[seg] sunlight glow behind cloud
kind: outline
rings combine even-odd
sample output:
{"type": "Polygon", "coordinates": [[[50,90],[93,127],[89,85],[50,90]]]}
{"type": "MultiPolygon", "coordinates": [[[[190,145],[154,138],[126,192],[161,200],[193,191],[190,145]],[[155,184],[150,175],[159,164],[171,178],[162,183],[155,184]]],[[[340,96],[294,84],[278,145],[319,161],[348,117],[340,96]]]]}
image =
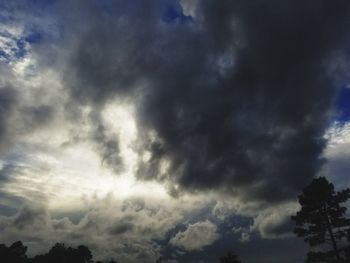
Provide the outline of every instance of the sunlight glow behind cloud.
{"type": "MultiPolygon", "coordinates": [[[[118,262],[154,262],[160,254],[169,262],[194,262],[191,257],[200,255],[205,262],[214,262],[217,256],[232,248],[242,251],[244,262],[260,262],[260,257],[246,251],[282,248],[274,262],[300,262],[301,255],[290,255],[286,247],[289,241],[296,244],[291,232],[290,217],[297,210],[296,195],[315,176],[326,174],[340,187],[349,183],[350,123],[336,123],[326,130],[333,107],[336,85],[327,73],[335,65],[332,55],[336,49],[343,49],[339,42],[349,43],[336,35],[348,32],[345,16],[331,10],[331,2],[321,1],[314,7],[297,3],[292,1],[267,3],[238,1],[163,0],[145,1],[29,1],[23,4],[13,0],[0,9],[0,137],[0,231],[0,243],[21,239],[36,253],[57,241],[91,246],[98,259],[110,259],[117,255],[118,262]]],[[[346,114],[347,98],[340,94],[340,110],[346,114]]]]}

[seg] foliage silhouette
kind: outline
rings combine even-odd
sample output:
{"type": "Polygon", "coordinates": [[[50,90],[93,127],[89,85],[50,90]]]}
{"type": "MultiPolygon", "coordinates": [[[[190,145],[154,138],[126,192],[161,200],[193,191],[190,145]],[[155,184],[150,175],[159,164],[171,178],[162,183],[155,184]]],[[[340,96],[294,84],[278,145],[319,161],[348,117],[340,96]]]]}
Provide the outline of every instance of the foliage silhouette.
{"type": "Polygon", "coordinates": [[[294,232],[298,237],[302,237],[312,247],[317,247],[317,250],[309,252],[307,256],[307,262],[350,262],[346,258],[348,253],[349,247],[345,240],[349,239],[350,219],[345,217],[346,207],[340,205],[350,199],[350,188],[346,189],[339,192],[335,192],[333,184],[329,182],[325,177],[320,177],[313,180],[310,185],[306,186],[298,197],[301,208],[292,218],[296,224],[294,232]]]}
{"type": "MultiPolygon", "coordinates": [[[[58,243],[53,246],[48,253],[42,255],[38,255],[33,258],[28,258],[26,255],[27,247],[23,246],[22,241],[17,241],[9,247],[3,244],[0,244],[0,262],[3,263],[94,263],[93,258],[91,253],[88,247],[80,245],[76,248],[66,247],[64,244],[58,243]]],[[[108,263],[118,263],[112,260],[108,263]]],[[[99,261],[95,263],[104,263],[99,261]]]]}
{"type": "MultiPolygon", "coordinates": [[[[26,256],[27,248],[23,245],[21,241],[17,241],[8,247],[4,244],[0,244],[0,262],[3,263],[119,263],[113,260],[102,262],[104,261],[94,261],[91,253],[88,247],[82,245],[75,248],[65,246],[63,243],[57,243],[50,249],[48,253],[29,258],[26,256]]],[[[241,263],[241,262],[236,254],[232,252],[228,252],[226,255],[220,258],[219,263],[241,263]]],[[[158,263],[163,262],[162,256],[155,261],[158,263]]]]}
{"type": "Polygon", "coordinates": [[[22,241],[18,241],[14,243],[9,247],[3,244],[0,244],[0,261],[5,263],[9,262],[14,263],[24,263],[28,262],[28,258],[26,256],[27,247],[23,246],[22,241]]]}
{"type": "Polygon", "coordinates": [[[220,258],[219,263],[241,263],[241,262],[236,254],[232,252],[228,252],[226,255],[220,258]]]}

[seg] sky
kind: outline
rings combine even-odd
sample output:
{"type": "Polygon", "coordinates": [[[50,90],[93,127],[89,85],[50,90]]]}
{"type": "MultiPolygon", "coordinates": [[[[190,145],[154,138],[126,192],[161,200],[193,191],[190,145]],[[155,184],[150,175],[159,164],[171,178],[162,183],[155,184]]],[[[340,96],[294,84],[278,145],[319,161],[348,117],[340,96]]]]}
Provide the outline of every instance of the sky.
{"type": "Polygon", "coordinates": [[[315,176],[326,176],[339,189],[350,186],[350,180],[347,174],[350,169],[350,34],[350,1],[272,0],[222,0],[218,1],[202,0],[66,0],[0,0],[0,243],[10,244],[20,239],[27,247],[29,256],[47,252],[52,245],[59,241],[71,246],[88,245],[97,260],[115,259],[121,262],[154,262],[161,256],[166,263],[214,263],[228,251],[235,251],[245,263],[303,262],[308,248],[292,234],[293,224],[289,218],[298,210],[297,195],[315,176]]]}

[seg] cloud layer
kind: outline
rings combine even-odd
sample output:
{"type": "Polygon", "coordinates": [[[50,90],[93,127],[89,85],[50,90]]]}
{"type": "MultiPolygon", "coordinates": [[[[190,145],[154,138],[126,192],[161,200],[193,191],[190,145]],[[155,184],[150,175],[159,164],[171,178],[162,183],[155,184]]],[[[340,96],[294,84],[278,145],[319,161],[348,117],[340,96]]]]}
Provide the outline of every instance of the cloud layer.
{"type": "Polygon", "coordinates": [[[288,1],[263,3],[259,0],[248,3],[240,1],[200,2],[196,8],[196,16],[190,18],[181,14],[181,6],[175,1],[145,3],[141,0],[121,8],[121,1],[114,1],[108,9],[88,8],[89,19],[87,28],[81,35],[69,65],[72,76],[67,84],[75,101],[100,107],[116,96],[130,100],[138,106],[136,115],[141,141],[139,150],[151,154],[147,161],[140,160],[138,175],[140,179],[153,179],[168,182],[174,194],[181,189],[190,191],[218,189],[243,195],[248,199],[260,199],[270,201],[278,201],[290,198],[317,173],[322,163],[320,156],[325,146],[323,135],[330,119],[336,88],[329,70],[335,52],[343,47],[348,26],[346,12],[349,8],[347,1],[332,3],[322,1],[317,3],[288,1]]]}
{"type": "Polygon", "coordinates": [[[336,107],[341,87],[348,84],[347,65],[350,21],[348,17],[350,6],[348,1],[290,1],[193,0],[75,1],[32,2],[14,1],[0,4],[0,218],[1,242],[9,243],[21,238],[31,249],[31,253],[43,252],[55,242],[65,242],[72,245],[87,244],[99,260],[114,258],[123,262],[154,262],[160,255],[169,262],[212,262],[234,246],[247,262],[262,262],[258,252],[252,254],[250,250],[264,250],[275,246],[281,248],[274,258],[265,258],[266,262],[299,262],[302,256],[285,252],[288,244],[304,249],[291,235],[292,225],[288,217],[296,211],[295,196],[317,173],[332,173],[337,186],[349,182],[343,175],[347,170],[350,153],[347,149],[349,124],[332,122],[338,115],[336,107]]]}

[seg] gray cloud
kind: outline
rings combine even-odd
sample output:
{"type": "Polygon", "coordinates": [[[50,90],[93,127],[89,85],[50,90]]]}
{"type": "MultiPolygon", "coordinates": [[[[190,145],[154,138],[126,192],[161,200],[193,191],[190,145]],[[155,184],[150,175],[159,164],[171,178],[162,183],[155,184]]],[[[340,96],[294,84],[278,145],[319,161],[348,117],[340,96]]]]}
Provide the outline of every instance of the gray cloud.
{"type": "MultiPolygon", "coordinates": [[[[76,246],[82,244],[88,245],[93,251],[96,259],[109,259],[113,258],[125,262],[134,262],[138,260],[145,262],[154,262],[160,256],[162,247],[159,242],[164,239],[169,231],[178,225],[193,204],[183,206],[177,203],[171,202],[166,206],[144,198],[142,208],[140,209],[140,199],[130,198],[120,202],[110,196],[100,199],[90,200],[82,213],[82,217],[75,225],[68,217],[53,218],[49,209],[36,203],[26,201],[14,216],[0,217],[0,228],[2,232],[0,242],[12,242],[17,239],[21,239],[30,249],[29,254],[35,254],[45,252],[55,242],[64,242],[69,245],[76,246]]],[[[195,235],[202,235],[202,241],[196,241],[196,249],[209,244],[218,238],[215,225],[206,221],[193,224],[188,227],[185,240],[181,239],[183,244],[195,235]],[[208,241],[203,239],[209,236],[208,241]],[[205,233],[200,232],[205,229],[205,233]]],[[[201,207],[206,205],[202,202],[201,207]]]]}
{"type": "MultiPolygon", "coordinates": [[[[62,39],[28,47],[37,63],[28,76],[21,71],[16,76],[8,66],[1,65],[0,112],[0,148],[2,154],[13,141],[20,147],[13,150],[30,157],[22,174],[8,151],[0,171],[0,201],[6,200],[0,210],[1,242],[10,242],[21,239],[28,244],[32,254],[46,251],[54,242],[65,242],[69,245],[87,244],[99,259],[115,258],[124,262],[154,262],[158,256],[165,254],[167,262],[197,262],[215,259],[206,255],[224,252],[227,236],[231,234],[244,257],[256,262],[284,261],[296,262],[301,255],[286,256],[282,248],[271,258],[262,259],[258,252],[252,256],[249,248],[264,251],[277,245],[289,247],[294,241],[285,239],[283,244],[272,240],[290,237],[291,226],[289,216],[295,210],[284,207],[319,170],[324,161],[322,156],[326,143],[323,135],[333,111],[334,96],[337,91],[334,76],[345,82],[345,72],[334,72],[334,59],[348,47],[349,15],[350,4],[344,0],[336,1],[249,1],[137,0],[129,2],[120,0],[108,2],[78,0],[55,4],[62,39]],[[101,167],[108,166],[116,174],[122,173],[125,164],[120,152],[122,143],[118,131],[112,130],[103,119],[103,111],[110,105],[117,106],[125,103],[134,105],[139,138],[132,147],[138,154],[137,180],[155,180],[168,186],[170,194],[177,197],[163,202],[142,197],[113,200],[94,200],[94,204],[77,212],[49,211],[45,204],[64,197],[62,188],[77,190],[89,186],[79,183],[80,177],[72,185],[64,184],[66,176],[76,176],[74,172],[60,176],[83,160],[69,154],[57,163],[58,157],[41,150],[51,143],[50,151],[59,146],[82,155],[90,147],[100,155],[101,167]],[[189,192],[195,193],[187,199],[182,199],[189,192]],[[265,244],[254,235],[268,240],[265,244]],[[281,202],[281,207],[272,207],[281,202]]],[[[332,161],[326,169],[336,174],[345,173],[349,150],[338,148],[325,157],[332,161]]]]}
{"type": "Polygon", "coordinates": [[[328,134],[329,138],[329,144],[325,151],[324,155],[327,160],[327,164],[323,168],[323,173],[335,184],[336,188],[342,189],[345,186],[349,185],[349,181],[348,172],[350,168],[350,162],[349,164],[350,154],[350,127],[349,123],[341,124],[343,123],[335,123],[329,130],[328,134]]]}
{"type": "Polygon", "coordinates": [[[294,223],[291,219],[291,215],[293,215],[297,209],[297,205],[293,203],[289,203],[279,207],[275,207],[269,208],[264,211],[260,211],[258,215],[254,218],[254,224],[250,227],[252,231],[257,231],[263,238],[268,239],[278,239],[290,237],[293,237],[293,233],[294,223]]]}
{"type": "Polygon", "coordinates": [[[19,228],[17,229],[22,230],[25,228],[29,228],[29,231],[34,231],[35,228],[41,228],[47,224],[49,220],[49,216],[45,208],[38,206],[35,204],[28,204],[24,206],[23,206],[15,217],[13,223],[14,227],[19,228]]]}
{"type": "MultiPolygon", "coordinates": [[[[257,247],[266,247],[256,234],[260,234],[263,238],[267,238],[269,247],[284,244],[288,247],[291,243],[283,240],[275,243],[268,241],[278,238],[287,237],[284,231],[279,231],[279,226],[283,221],[285,209],[277,207],[260,215],[249,231],[249,224],[236,232],[230,228],[242,226],[239,219],[234,220],[234,211],[218,214],[214,217],[210,214],[218,209],[217,204],[205,202],[205,196],[194,198],[160,200],[156,201],[151,197],[137,198],[115,199],[111,194],[102,198],[86,199],[81,205],[80,218],[74,223],[62,213],[58,215],[44,206],[26,200],[23,205],[14,216],[0,216],[0,227],[2,234],[0,242],[10,243],[19,239],[23,241],[29,248],[29,255],[46,252],[56,242],[63,242],[71,246],[83,244],[92,249],[95,259],[109,259],[113,258],[125,262],[134,262],[138,260],[145,262],[154,262],[160,255],[166,260],[176,260],[180,262],[211,262],[229,249],[233,248],[240,253],[245,261],[252,259],[251,262],[259,262],[259,258],[250,253],[257,247]],[[252,236],[250,240],[243,242],[237,238],[246,239],[248,235],[252,236]],[[202,212],[200,216],[198,211],[206,211],[207,213],[202,212]]],[[[289,262],[294,262],[298,257],[287,255],[289,262]]],[[[276,259],[283,259],[283,255],[276,255],[276,259]]],[[[270,257],[270,262],[275,262],[270,257]]],[[[282,250],[284,245],[280,245],[282,250]]]]}
{"type": "Polygon", "coordinates": [[[112,234],[117,236],[121,234],[123,234],[133,229],[134,227],[135,226],[131,223],[129,221],[130,218],[126,218],[124,219],[116,224],[117,225],[112,226],[111,230],[110,230],[112,234]]]}
{"type": "Polygon", "coordinates": [[[204,221],[202,222],[198,222],[194,224],[189,225],[185,231],[179,232],[170,240],[170,244],[184,249],[188,251],[197,250],[201,250],[205,247],[211,244],[219,238],[219,234],[217,232],[217,227],[212,222],[208,221],[204,221]]]}
{"type": "Polygon", "coordinates": [[[331,3],[326,1],[316,2],[274,1],[267,3],[256,1],[247,3],[242,1],[201,1],[196,10],[196,17],[192,19],[164,18],[168,9],[181,10],[178,1],[152,2],[135,1],[132,6],[121,6],[121,1],[115,1],[107,10],[84,5],[84,10],[93,18],[87,22],[89,26],[80,36],[77,47],[72,53],[72,59],[67,72],[67,84],[74,99],[82,104],[101,105],[116,97],[132,99],[137,106],[137,117],[141,138],[141,149],[151,152],[151,158],[147,161],[140,160],[138,175],[140,179],[155,179],[168,182],[174,194],[182,190],[196,191],[200,190],[219,189],[232,193],[238,192],[247,199],[273,202],[292,198],[318,171],[323,162],[320,156],[325,146],[323,135],[331,114],[333,99],[336,89],[328,72],[327,64],[331,62],[333,52],[343,48],[348,27],[347,12],[349,5],[346,1],[331,3]],[[166,171],[162,168],[165,162],[170,163],[166,171]]]}
{"type": "Polygon", "coordinates": [[[101,165],[106,164],[113,169],[117,173],[121,172],[123,167],[122,160],[120,156],[119,147],[119,143],[117,135],[109,132],[102,120],[99,112],[96,111],[91,112],[89,117],[93,128],[90,135],[92,140],[95,144],[98,151],[101,157],[101,165]]]}
{"type": "Polygon", "coordinates": [[[48,122],[53,118],[54,109],[48,105],[41,105],[37,106],[26,106],[21,109],[21,115],[23,118],[23,127],[24,127],[28,130],[32,130],[49,123],[48,122]]]}
{"type": "Polygon", "coordinates": [[[19,169],[16,165],[10,164],[5,164],[0,170],[0,181],[7,181],[9,178],[10,180],[10,176],[19,169]]]}
{"type": "Polygon", "coordinates": [[[17,100],[17,93],[15,89],[11,87],[6,87],[6,86],[0,88],[0,144],[1,148],[8,143],[7,141],[9,138],[9,133],[12,131],[9,131],[9,121],[14,110],[16,106],[17,100]]]}

